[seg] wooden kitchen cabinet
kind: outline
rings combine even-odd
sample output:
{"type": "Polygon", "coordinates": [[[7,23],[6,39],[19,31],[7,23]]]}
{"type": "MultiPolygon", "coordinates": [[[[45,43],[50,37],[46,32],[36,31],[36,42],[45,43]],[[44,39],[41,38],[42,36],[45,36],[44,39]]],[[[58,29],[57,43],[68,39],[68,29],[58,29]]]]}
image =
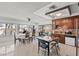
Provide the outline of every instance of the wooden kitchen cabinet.
{"type": "MultiPolygon", "coordinates": [[[[67,31],[71,30],[71,34],[68,35],[72,35],[76,36],[76,29],[78,28],[79,30],[79,16],[71,16],[73,17],[69,17],[58,19],[53,20],[52,23],[54,22],[55,23],[54,27],[55,25],[55,29],[54,30],[58,30],[58,34],[59,32],[60,34],[59,33],[60,43],[64,43],[65,45],[65,35],[67,31]],[[63,29],[61,34],[61,32],[61,31],[58,29],[63,29]],[[63,36],[62,34],[63,32],[64,34],[63,36]]],[[[53,36],[54,34],[58,35],[56,31],[54,31],[54,32],[53,36]]]]}

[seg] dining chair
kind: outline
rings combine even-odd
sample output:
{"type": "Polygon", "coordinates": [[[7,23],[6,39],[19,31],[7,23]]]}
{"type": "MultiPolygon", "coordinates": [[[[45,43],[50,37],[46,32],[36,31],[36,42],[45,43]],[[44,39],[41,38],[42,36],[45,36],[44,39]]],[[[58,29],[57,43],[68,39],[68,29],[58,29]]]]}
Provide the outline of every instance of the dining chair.
{"type": "Polygon", "coordinates": [[[30,42],[34,41],[33,40],[33,37],[31,31],[29,35],[30,42]]]}
{"type": "Polygon", "coordinates": [[[59,52],[60,48],[59,47],[59,39],[54,39],[56,40],[52,41],[50,45],[51,45],[50,49],[55,51],[53,52],[57,54],[55,55],[60,55],[59,52]],[[54,50],[54,48],[55,48],[55,49],[54,50]]]}
{"type": "Polygon", "coordinates": [[[20,38],[16,38],[16,35],[14,31],[14,42],[16,45],[16,40],[19,40],[20,43],[21,39],[20,38]]]}
{"type": "Polygon", "coordinates": [[[25,40],[28,42],[26,43],[30,43],[30,40],[29,33],[25,33],[25,40]]]}
{"type": "Polygon", "coordinates": [[[48,53],[47,51],[49,47],[49,42],[48,42],[44,40],[38,39],[38,54],[41,47],[43,49],[41,49],[43,53],[44,50],[46,56],[46,51],[48,54],[49,52],[48,53]]]}

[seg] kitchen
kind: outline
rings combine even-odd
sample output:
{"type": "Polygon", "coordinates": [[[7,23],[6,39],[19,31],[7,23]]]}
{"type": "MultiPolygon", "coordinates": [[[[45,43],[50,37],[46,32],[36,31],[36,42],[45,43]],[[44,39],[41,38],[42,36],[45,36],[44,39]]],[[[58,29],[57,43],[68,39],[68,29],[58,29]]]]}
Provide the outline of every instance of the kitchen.
{"type": "Polygon", "coordinates": [[[66,55],[79,55],[77,54],[78,40],[77,38],[78,34],[77,36],[78,32],[77,29],[79,29],[79,16],[71,16],[73,17],[68,17],[54,20],[53,19],[52,24],[54,24],[55,25],[52,31],[52,38],[55,37],[59,37],[60,47],[60,52],[61,54],[66,55]],[[63,54],[64,50],[66,52],[63,54]],[[63,51],[63,52],[62,53],[62,51],[63,51]],[[69,54],[69,52],[70,52],[70,53],[69,54]]]}

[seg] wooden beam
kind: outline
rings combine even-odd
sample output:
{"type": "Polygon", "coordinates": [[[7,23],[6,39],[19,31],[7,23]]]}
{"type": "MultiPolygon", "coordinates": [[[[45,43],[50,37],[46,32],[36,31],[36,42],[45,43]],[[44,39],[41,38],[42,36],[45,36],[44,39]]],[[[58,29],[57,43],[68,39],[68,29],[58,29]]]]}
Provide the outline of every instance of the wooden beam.
{"type": "Polygon", "coordinates": [[[70,6],[68,6],[68,10],[70,15],[72,14],[71,11],[70,6]]]}
{"type": "Polygon", "coordinates": [[[71,13],[70,6],[67,6],[60,8],[56,10],[45,13],[45,15],[47,15],[58,11],[68,8],[70,14],[71,16],[71,13]]]}
{"type": "Polygon", "coordinates": [[[78,1],[78,5],[79,7],[79,3],[78,1]]]}

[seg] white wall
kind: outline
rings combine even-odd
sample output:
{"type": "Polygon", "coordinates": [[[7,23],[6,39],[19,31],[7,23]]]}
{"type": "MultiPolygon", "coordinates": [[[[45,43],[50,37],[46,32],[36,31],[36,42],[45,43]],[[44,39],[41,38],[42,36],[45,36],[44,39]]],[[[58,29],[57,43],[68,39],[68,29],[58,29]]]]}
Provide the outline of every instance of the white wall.
{"type": "Polygon", "coordinates": [[[19,24],[28,24],[28,22],[24,20],[21,20],[12,18],[0,16],[0,23],[8,23],[19,24]]]}

